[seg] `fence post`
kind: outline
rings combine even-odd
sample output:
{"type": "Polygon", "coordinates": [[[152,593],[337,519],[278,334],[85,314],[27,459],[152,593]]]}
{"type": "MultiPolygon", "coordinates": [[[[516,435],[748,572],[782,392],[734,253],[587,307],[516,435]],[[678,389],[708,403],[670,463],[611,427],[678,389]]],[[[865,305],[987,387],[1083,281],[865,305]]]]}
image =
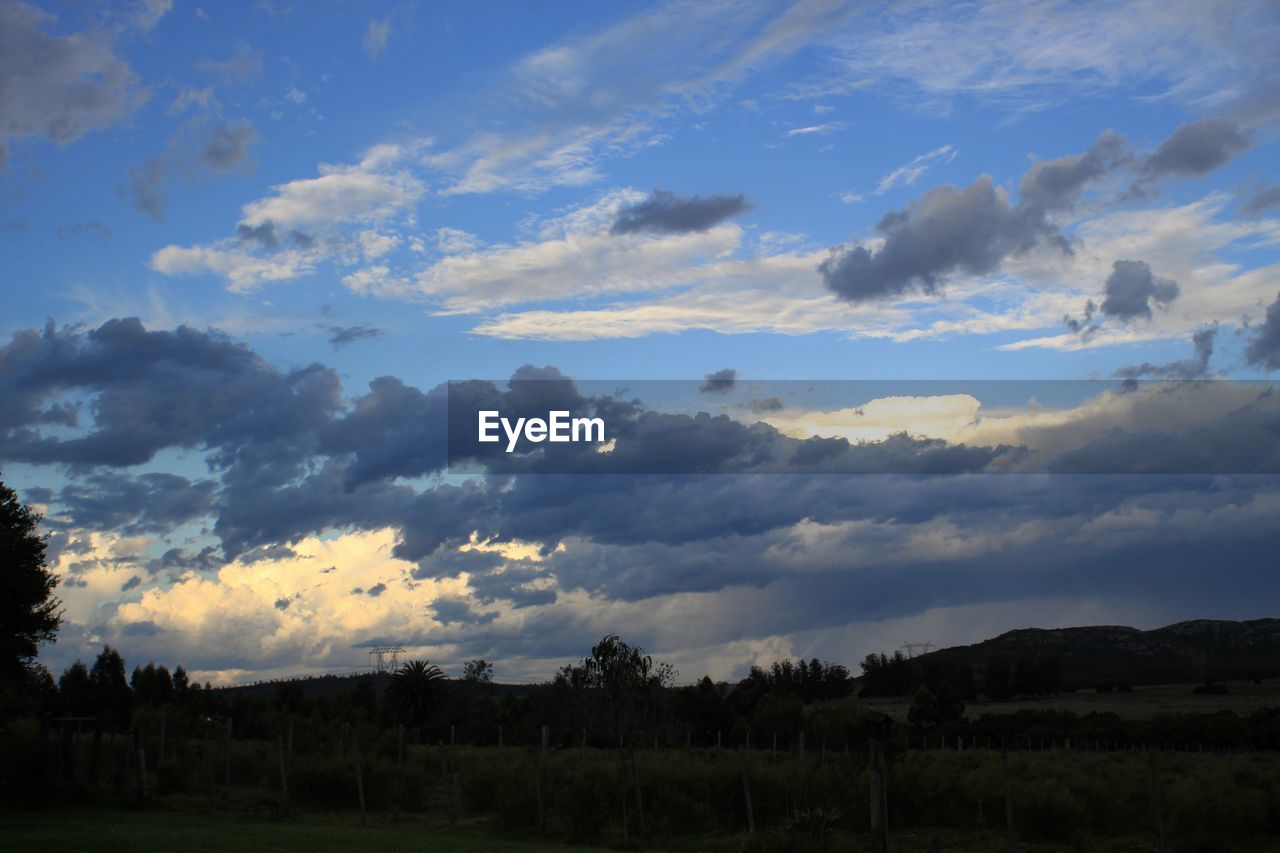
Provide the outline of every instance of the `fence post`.
{"type": "Polygon", "coordinates": [[[749,778],[748,750],[744,747],[741,751],[741,769],[743,785],[745,804],[747,815],[748,834],[754,834],[754,817],[749,778]]]}
{"type": "Polygon", "coordinates": [[[225,756],[224,779],[224,785],[229,786],[231,781],[232,745],[233,726],[232,719],[228,716],[225,729],[225,756]]]}

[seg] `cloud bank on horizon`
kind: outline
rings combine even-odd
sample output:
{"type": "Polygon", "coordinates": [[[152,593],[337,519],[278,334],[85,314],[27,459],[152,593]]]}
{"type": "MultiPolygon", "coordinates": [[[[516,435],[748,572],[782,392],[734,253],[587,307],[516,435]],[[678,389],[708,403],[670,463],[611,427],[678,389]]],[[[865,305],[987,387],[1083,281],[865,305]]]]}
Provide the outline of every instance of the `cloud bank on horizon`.
{"type": "Polygon", "coordinates": [[[607,631],[622,631],[687,669],[724,676],[785,653],[854,659],[918,631],[960,642],[1035,621],[1165,622],[1188,616],[1254,617],[1273,575],[1277,407],[1267,386],[1202,379],[1263,380],[1280,368],[1279,11],[1269,2],[876,4],[814,0],[548,8],[399,7],[383,17],[337,4],[321,16],[154,1],[80,8],[0,0],[0,178],[7,198],[0,228],[7,259],[0,367],[0,465],[5,479],[48,512],[69,620],[50,659],[64,663],[106,640],[134,658],[174,656],[212,678],[360,665],[363,646],[394,640],[443,661],[496,657],[512,676],[542,676],[607,631]],[[538,477],[538,459],[484,460],[489,476],[451,475],[445,465],[446,381],[512,377],[468,386],[478,400],[590,410],[623,425],[616,446],[538,477]],[[1071,398],[1006,400],[997,390],[922,389],[835,402],[771,380],[1116,379],[1115,385],[1071,398]],[[624,388],[628,380],[690,379],[684,409],[624,388]]]}

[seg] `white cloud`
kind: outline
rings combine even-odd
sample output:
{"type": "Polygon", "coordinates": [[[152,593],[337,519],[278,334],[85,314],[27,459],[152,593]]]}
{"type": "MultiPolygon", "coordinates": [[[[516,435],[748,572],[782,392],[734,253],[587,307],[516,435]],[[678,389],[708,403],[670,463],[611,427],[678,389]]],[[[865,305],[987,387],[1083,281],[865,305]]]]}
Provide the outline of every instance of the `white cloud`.
{"type": "Polygon", "coordinates": [[[157,272],[172,276],[213,274],[225,277],[232,292],[243,292],[255,289],[265,283],[292,279],[311,272],[314,268],[313,258],[304,252],[288,251],[265,257],[257,256],[237,249],[199,246],[185,247],[169,245],[152,254],[149,266],[157,272]]]}
{"type": "Polygon", "coordinates": [[[405,170],[390,170],[411,152],[401,146],[381,145],[370,149],[359,163],[352,165],[320,164],[320,177],[292,181],[272,187],[272,195],[244,205],[241,223],[252,227],[270,222],[281,228],[320,225],[325,226],[352,221],[367,221],[386,218],[409,209],[426,192],[422,182],[405,170]]]}
{"type": "Polygon", "coordinates": [[[900,185],[912,186],[922,177],[935,167],[951,162],[959,153],[953,146],[948,144],[915,158],[885,175],[874,190],[873,195],[881,195],[900,185]]]}
{"type": "Polygon", "coordinates": [[[379,20],[371,20],[362,40],[362,47],[371,59],[377,59],[386,47],[391,31],[390,17],[379,20]]]}

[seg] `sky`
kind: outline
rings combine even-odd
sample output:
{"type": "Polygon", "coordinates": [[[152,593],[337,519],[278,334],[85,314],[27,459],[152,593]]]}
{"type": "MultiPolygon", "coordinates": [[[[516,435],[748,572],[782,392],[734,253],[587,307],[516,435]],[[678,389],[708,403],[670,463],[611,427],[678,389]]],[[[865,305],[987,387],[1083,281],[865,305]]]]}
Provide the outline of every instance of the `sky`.
{"type": "Polygon", "coordinates": [[[966,3],[704,2],[577,4],[0,0],[0,467],[0,476],[44,514],[66,620],[42,658],[55,672],[111,643],[132,662],[178,663],[213,683],[367,668],[369,647],[397,643],[455,673],[468,658],[490,659],[501,682],[545,678],[613,631],[677,666],[681,680],[739,678],[750,666],[797,654],[847,662],[909,642],[968,643],[1014,628],[1275,616],[1280,404],[1270,385],[1280,365],[1280,11],[1272,2],[966,3]],[[559,406],[605,416],[615,441],[607,450],[449,458],[451,383],[523,413],[559,406]]]}

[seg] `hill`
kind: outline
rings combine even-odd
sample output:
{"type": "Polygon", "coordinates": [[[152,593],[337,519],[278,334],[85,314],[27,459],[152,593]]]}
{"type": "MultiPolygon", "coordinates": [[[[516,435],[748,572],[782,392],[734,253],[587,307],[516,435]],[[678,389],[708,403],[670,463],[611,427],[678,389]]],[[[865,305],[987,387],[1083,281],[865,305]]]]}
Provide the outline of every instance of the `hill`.
{"type": "Polygon", "coordinates": [[[998,655],[1008,658],[1058,656],[1062,661],[1064,683],[1086,688],[1101,684],[1153,685],[1280,675],[1280,619],[1260,619],[1247,621],[1193,620],[1145,631],[1124,626],[1090,626],[1050,629],[1017,629],[972,645],[946,648],[916,657],[921,663],[959,661],[983,671],[992,657],[998,655]]]}

